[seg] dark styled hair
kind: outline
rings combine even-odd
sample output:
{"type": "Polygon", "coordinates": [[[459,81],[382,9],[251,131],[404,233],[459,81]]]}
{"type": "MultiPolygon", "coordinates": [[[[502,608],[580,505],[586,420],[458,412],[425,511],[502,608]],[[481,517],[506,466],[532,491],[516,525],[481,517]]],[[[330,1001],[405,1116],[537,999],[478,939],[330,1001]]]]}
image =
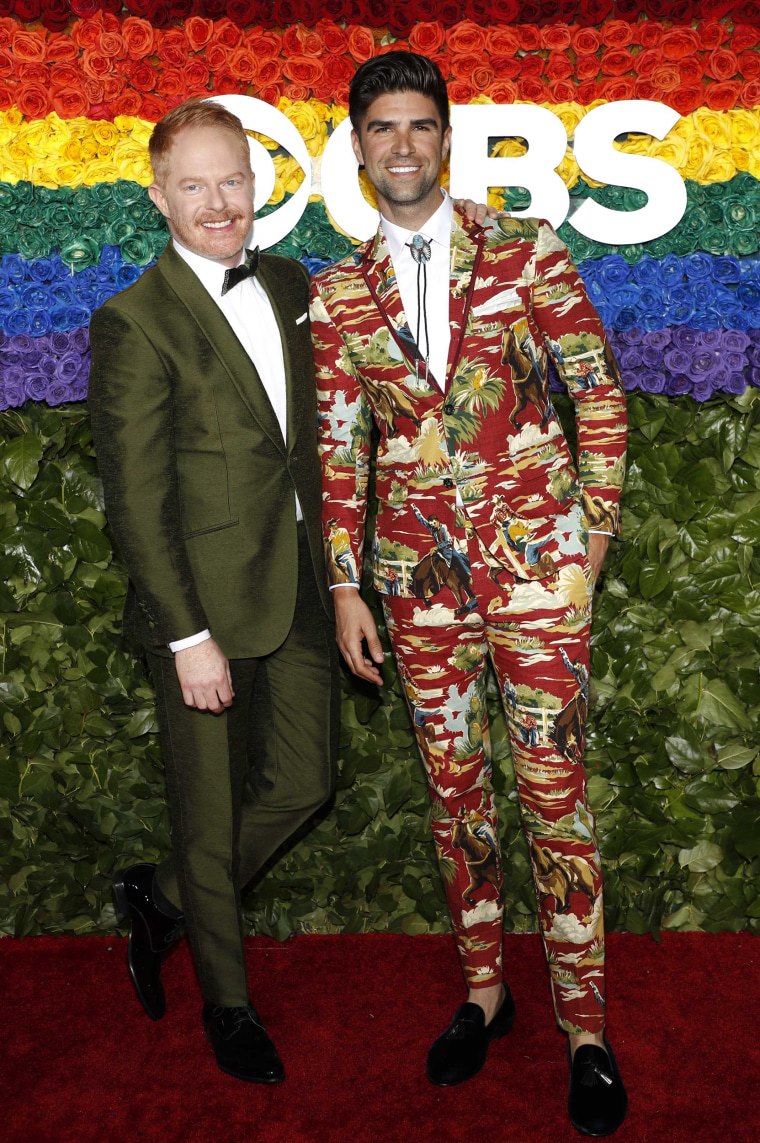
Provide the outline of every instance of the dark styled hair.
{"type": "Polygon", "coordinates": [[[369,106],[377,98],[385,94],[408,91],[418,93],[434,101],[439,114],[443,131],[449,126],[449,104],[446,83],[437,65],[426,57],[405,51],[392,51],[366,61],[359,67],[350,83],[349,94],[349,113],[353,128],[359,134],[364,117],[369,106]]]}

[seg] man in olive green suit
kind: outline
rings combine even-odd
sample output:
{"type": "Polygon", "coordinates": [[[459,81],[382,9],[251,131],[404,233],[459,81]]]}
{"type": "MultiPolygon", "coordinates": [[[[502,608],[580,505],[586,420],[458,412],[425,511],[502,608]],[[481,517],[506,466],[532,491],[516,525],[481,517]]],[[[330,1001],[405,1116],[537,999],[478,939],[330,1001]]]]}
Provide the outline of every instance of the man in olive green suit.
{"type": "Polygon", "coordinates": [[[130,920],[129,968],[147,1014],[158,1020],[166,1008],[159,967],[184,918],[205,1003],[203,1021],[222,1071],[253,1082],[276,1082],[284,1077],[281,1061],[249,1000],[240,911],[240,891],[282,843],[328,798],[333,785],[338,702],[335,643],[320,526],[321,487],[316,437],[316,400],[308,316],[308,273],[297,262],[243,249],[253,220],[253,184],[247,139],[238,120],[213,102],[190,102],[163,117],[149,144],[155,179],[150,195],[166,217],[173,240],[154,267],[93,315],[90,405],[93,432],[109,518],[130,578],[123,629],[144,644],[155,684],[173,835],[174,856],[156,868],[145,863],[120,872],[113,881],[117,904],[130,920]],[[270,714],[262,726],[254,689],[265,682],[270,714]]]}

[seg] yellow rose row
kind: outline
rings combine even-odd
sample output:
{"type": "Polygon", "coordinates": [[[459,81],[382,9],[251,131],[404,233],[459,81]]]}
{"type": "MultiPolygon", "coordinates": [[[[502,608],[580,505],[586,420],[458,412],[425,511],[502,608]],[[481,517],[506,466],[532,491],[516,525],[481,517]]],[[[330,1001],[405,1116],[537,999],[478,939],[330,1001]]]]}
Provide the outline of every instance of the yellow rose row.
{"type": "MultiPolygon", "coordinates": [[[[14,183],[24,180],[52,188],[86,186],[123,179],[149,186],[151,175],[146,146],[154,124],[137,118],[123,116],[111,121],[92,121],[85,118],[62,120],[55,113],[27,122],[16,107],[0,114],[0,181],[14,183]]],[[[720,113],[702,108],[683,118],[662,142],[645,135],[631,135],[619,146],[622,151],[659,158],[676,168],[684,178],[704,184],[728,180],[741,170],[760,178],[760,109],[737,109],[720,113]]],[[[347,114],[346,108],[313,100],[295,103],[283,97],[278,107],[298,129],[312,158],[320,156],[328,139],[328,124],[337,125],[347,114]]],[[[295,160],[274,155],[277,183],[273,196],[275,202],[298,187],[303,175],[295,160]]],[[[585,107],[575,103],[541,105],[560,117],[570,139],[579,120],[603,100],[585,107]]],[[[558,171],[570,188],[581,174],[569,147],[558,171]]],[[[497,144],[493,154],[518,155],[525,151],[523,145],[512,139],[497,144]]],[[[489,97],[479,96],[474,103],[492,103],[489,97]]],[[[263,140],[271,150],[278,144],[263,140]]]]}

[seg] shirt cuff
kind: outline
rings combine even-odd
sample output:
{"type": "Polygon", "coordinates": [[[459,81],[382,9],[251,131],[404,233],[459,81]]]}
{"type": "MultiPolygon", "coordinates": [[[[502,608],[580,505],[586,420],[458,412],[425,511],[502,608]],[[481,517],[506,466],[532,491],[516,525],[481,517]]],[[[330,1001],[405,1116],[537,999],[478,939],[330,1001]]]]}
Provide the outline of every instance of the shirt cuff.
{"type": "Polygon", "coordinates": [[[171,642],[168,645],[170,650],[174,653],[193,647],[207,640],[211,637],[210,630],[207,629],[183,639],[171,642]]]}
{"type": "Polygon", "coordinates": [[[598,529],[589,528],[588,530],[589,534],[604,535],[609,536],[614,538],[615,534],[611,532],[598,529]]]}
{"type": "Polygon", "coordinates": [[[348,583],[329,585],[330,592],[339,588],[347,587],[352,588],[359,590],[359,585],[354,583],[348,583]]]}

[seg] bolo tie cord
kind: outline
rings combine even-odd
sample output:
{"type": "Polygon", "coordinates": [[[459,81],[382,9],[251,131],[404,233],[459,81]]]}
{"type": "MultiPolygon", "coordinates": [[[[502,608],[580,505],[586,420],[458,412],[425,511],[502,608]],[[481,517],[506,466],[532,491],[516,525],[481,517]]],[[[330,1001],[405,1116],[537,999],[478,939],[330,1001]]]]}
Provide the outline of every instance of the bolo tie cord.
{"type": "Polygon", "coordinates": [[[417,264],[417,322],[416,337],[417,355],[415,359],[415,382],[419,382],[419,357],[421,324],[424,320],[425,346],[425,379],[429,382],[429,368],[430,346],[426,305],[427,291],[427,263],[431,257],[431,243],[418,233],[412,239],[409,245],[412,257],[417,264]]]}

